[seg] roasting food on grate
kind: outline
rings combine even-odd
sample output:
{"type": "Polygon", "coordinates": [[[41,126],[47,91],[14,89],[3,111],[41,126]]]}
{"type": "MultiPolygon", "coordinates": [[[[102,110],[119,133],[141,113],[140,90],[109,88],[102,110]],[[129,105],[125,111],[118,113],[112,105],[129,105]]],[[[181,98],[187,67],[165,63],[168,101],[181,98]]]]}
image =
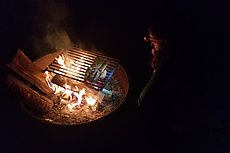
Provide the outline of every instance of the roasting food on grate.
{"type": "Polygon", "coordinates": [[[77,48],[72,48],[64,51],[64,54],[63,54],[57,58],[47,67],[47,71],[49,71],[78,81],[86,83],[87,85],[88,86],[97,90],[102,90],[105,86],[108,81],[109,81],[119,65],[119,61],[120,60],[109,57],[97,52],[91,52],[87,51],[77,48]]]}

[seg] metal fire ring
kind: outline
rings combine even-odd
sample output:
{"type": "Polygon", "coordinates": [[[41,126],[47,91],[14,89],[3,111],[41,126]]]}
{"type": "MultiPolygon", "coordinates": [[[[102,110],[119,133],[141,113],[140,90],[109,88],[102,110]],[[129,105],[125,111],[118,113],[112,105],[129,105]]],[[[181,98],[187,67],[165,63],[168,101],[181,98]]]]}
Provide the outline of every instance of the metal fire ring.
{"type": "MultiPolygon", "coordinates": [[[[103,104],[104,100],[102,101],[103,105],[101,109],[100,107],[95,111],[93,111],[89,109],[84,110],[82,109],[81,108],[73,112],[68,112],[66,113],[61,107],[54,110],[56,108],[52,108],[49,113],[43,114],[38,114],[36,113],[26,105],[25,105],[22,100],[21,105],[25,111],[31,115],[33,117],[41,121],[49,124],[64,125],[77,125],[86,123],[94,121],[103,117],[106,116],[111,113],[116,109],[124,102],[129,90],[129,82],[127,74],[123,66],[119,65],[108,83],[114,83],[114,91],[113,96],[108,102],[108,98],[103,104]],[[120,93],[116,93],[118,92],[117,90],[123,91],[120,93]],[[112,98],[117,98],[116,100],[112,99],[112,98]],[[57,111],[53,113],[52,111],[57,111]]],[[[43,69],[45,68],[44,65],[48,65],[52,63],[54,61],[50,61],[55,54],[56,57],[57,53],[57,52],[49,54],[48,54],[38,59],[34,62],[35,64],[43,69]]],[[[60,105],[59,103],[55,105],[60,105]]]]}

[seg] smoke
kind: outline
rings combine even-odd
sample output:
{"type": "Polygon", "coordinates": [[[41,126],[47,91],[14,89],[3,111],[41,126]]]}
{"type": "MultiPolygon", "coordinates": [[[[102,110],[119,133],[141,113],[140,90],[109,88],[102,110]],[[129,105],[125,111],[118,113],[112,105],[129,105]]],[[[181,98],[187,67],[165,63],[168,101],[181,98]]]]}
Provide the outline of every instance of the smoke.
{"type": "MultiPolygon", "coordinates": [[[[36,59],[54,51],[68,49],[66,48],[76,47],[81,48],[87,50],[99,51],[95,46],[91,40],[90,42],[88,38],[92,39],[91,38],[91,34],[85,34],[91,29],[92,32],[92,26],[85,26],[85,22],[89,25],[91,20],[84,20],[86,16],[76,12],[76,7],[71,4],[75,4],[77,7],[77,4],[70,1],[60,0],[43,0],[45,1],[37,0],[32,0],[31,4],[30,4],[33,8],[33,13],[29,16],[32,16],[32,30],[29,34],[25,46],[25,48],[33,52],[35,55],[34,59],[36,59]]],[[[100,49],[100,52],[103,52],[102,49],[100,49]]]]}
{"type": "Polygon", "coordinates": [[[36,56],[41,56],[51,51],[65,49],[73,46],[73,44],[71,40],[70,35],[67,30],[67,29],[71,29],[70,28],[71,23],[69,23],[69,7],[67,1],[49,0],[44,1],[34,0],[34,5],[36,5],[36,11],[33,22],[34,26],[33,31],[33,37],[31,38],[33,51],[38,55],[36,56]]]}
{"type": "Polygon", "coordinates": [[[46,35],[44,37],[43,41],[49,45],[51,49],[52,48],[53,48],[57,50],[62,49],[64,49],[72,46],[72,43],[69,37],[69,36],[65,30],[60,27],[54,25],[50,25],[47,30],[46,35]]]}

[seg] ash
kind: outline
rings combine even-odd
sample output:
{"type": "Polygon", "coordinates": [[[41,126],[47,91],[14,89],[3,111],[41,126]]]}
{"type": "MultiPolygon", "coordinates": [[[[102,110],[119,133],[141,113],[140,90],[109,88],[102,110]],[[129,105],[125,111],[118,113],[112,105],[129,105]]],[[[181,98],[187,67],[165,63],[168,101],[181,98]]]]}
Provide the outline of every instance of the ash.
{"type": "Polygon", "coordinates": [[[98,104],[95,108],[89,107],[91,106],[84,105],[78,108],[74,109],[69,109],[67,105],[67,103],[61,101],[58,97],[54,98],[54,105],[52,109],[47,113],[44,115],[36,116],[41,120],[54,124],[67,125],[73,125],[85,123],[93,121],[98,119],[112,112],[113,111],[121,104],[125,97],[124,91],[121,87],[118,81],[113,77],[112,77],[106,86],[106,89],[111,90],[113,94],[112,95],[111,97],[107,97],[105,96],[102,102],[98,104]]]}

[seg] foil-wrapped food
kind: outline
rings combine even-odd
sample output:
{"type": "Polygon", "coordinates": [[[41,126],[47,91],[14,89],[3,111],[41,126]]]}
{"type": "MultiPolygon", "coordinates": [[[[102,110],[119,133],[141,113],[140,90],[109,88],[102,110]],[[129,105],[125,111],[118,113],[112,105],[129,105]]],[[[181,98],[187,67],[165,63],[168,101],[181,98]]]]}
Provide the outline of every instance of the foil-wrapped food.
{"type": "Polygon", "coordinates": [[[96,82],[101,79],[103,80],[106,76],[107,71],[106,68],[108,65],[107,61],[104,59],[100,57],[97,57],[94,62],[87,70],[85,76],[85,80],[92,82],[96,82]]]}

